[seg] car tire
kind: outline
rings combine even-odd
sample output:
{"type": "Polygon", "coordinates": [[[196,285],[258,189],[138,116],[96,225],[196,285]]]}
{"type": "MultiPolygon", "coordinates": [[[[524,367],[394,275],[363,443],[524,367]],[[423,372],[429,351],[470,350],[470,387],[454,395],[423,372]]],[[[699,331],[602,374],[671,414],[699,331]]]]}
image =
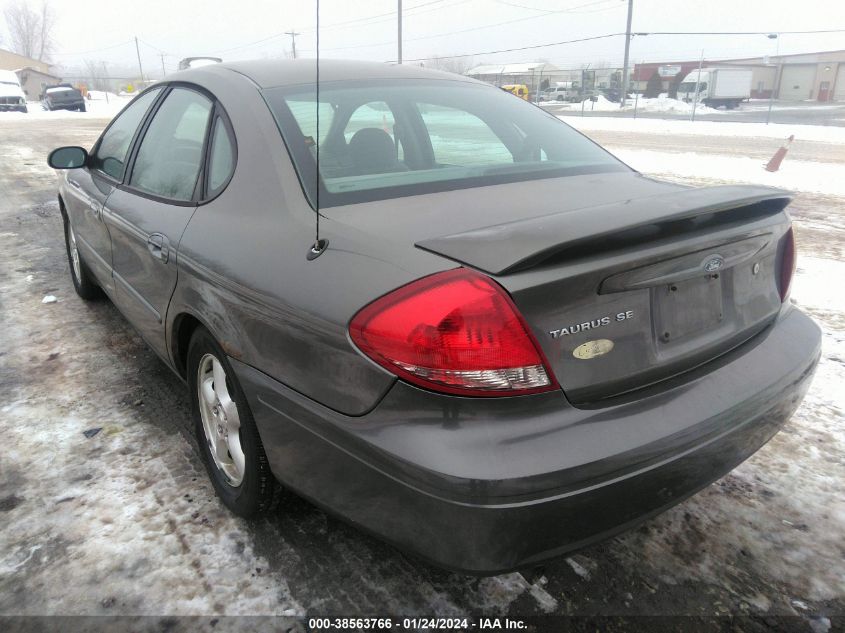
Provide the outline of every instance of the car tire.
{"type": "Polygon", "coordinates": [[[71,276],[74,288],[78,296],[84,300],[89,301],[100,299],[103,295],[101,288],[99,287],[90,271],[81,256],[76,245],[76,238],[72,227],[67,217],[64,217],[64,228],[66,249],[71,276]]]}
{"type": "Polygon", "coordinates": [[[224,351],[205,328],[201,326],[195,330],[189,345],[187,362],[188,380],[196,438],[201,455],[216,493],[226,507],[238,516],[247,518],[268,512],[276,506],[281,488],[272,473],[253,417],[242,389],[224,351]]]}
{"type": "Polygon", "coordinates": [[[77,108],[79,112],[86,112],[86,107],[84,103],[77,108]]]}

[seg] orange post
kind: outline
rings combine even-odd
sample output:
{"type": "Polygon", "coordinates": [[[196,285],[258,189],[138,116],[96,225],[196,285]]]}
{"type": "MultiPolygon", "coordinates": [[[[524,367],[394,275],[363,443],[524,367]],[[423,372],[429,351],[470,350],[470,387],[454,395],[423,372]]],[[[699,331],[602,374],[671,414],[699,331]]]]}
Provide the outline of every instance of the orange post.
{"type": "Polygon", "coordinates": [[[765,169],[770,172],[774,172],[778,171],[784,159],[791,144],[794,140],[794,135],[790,135],[769,161],[765,166],[765,169]]]}

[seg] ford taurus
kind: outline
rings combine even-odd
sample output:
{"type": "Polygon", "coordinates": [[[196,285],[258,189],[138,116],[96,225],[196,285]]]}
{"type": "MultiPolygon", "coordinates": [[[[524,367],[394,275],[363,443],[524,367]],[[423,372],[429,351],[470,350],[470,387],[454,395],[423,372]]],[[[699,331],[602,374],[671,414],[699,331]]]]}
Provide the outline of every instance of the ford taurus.
{"type": "Polygon", "coordinates": [[[750,186],[691,188],[644,177],[542,109],[478,81],[417,68],[358,62],[321,62],[318,85],[313,60],[219,64],[183,71],[145,90],[111,122],[91,149],[59,147],[48,160],[61,173],[58,192],[73,284],[83,300],[105,294],[189,388],[199,445],[213,485],[225,506],[244,517],[270,509],[281,484],[369,532],[441,566],[481,574],[526,566],[610,536],[672,506],[728,472],[767,442],[799,406],[820,355],[820,330],[787,299],[796,257],[786,191],[750,186]]]}

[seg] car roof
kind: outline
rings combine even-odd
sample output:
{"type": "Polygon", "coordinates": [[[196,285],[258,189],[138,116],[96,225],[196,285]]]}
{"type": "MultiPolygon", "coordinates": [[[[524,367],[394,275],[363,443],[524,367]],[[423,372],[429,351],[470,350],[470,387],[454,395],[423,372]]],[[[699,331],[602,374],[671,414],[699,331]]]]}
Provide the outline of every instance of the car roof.
{"type": "MultiPolygon", "coordinates": [[[[296,60],[261,60],[230,62],[181,71],[167,77],[168,80],[179,80],[190,81],[211,73],[221,76],[231,76],[230,73],[235,72],[248,78],[261,88],[267,88],[315,83],[316,74],[316,59],[298,59],[296,60]]],[[[456,74],[422,68],[418,66],[362,61],[327,59],[321,59],[319,65],[320,81],[387,79],[434,79],[481,83],[475,80],[456,74]]]]}

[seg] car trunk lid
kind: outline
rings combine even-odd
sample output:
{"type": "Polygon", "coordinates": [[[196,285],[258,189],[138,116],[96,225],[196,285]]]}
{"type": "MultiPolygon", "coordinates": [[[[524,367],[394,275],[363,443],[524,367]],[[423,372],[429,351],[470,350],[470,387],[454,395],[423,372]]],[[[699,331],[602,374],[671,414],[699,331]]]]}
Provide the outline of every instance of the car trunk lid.
{"type": "Polygon", "coordinates": [[[738,346],[768,325],[780,309],[779,267],[789,220],[784,210],[790,201],[789,193],[764,187],[728,186],[661,192],[655,195],[569,210],[417,241],[418,247],[494,275],[509,292],[535,334],[557,378],[573,404],[586,405],[656,383],[696,367],[738,346]]]}

